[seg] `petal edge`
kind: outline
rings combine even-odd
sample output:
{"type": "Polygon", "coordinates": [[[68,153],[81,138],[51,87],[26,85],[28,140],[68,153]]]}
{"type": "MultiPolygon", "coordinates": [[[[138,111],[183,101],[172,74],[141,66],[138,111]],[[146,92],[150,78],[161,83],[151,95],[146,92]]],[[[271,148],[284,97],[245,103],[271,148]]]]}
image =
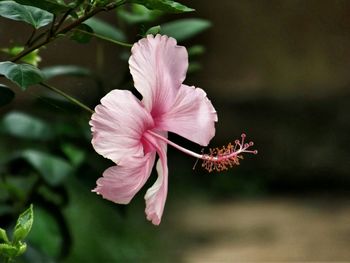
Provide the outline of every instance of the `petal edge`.
{"type": "Polygon", "coordinates": [[[135,195],[142,187],[150,176],[153,166],[155,159],[155,152],[153,152],[148,154],[141,158],[131,158],[122,161],[120,165],[111,167],[105,170],[102,177],[97,180],[97,187],[92,191],[103,196],[103,198],[119,204],[128,204],[135,195]]]}
{"type": "Polygon", "coordinates": [[[145,106],[153,116],[160,115],[168,110],[172,103],[181,84],[185,79],[188,66],[188,56],[186,48],[182,46],[178,46],[175,39],[164,35],[162,36],[158,34],[154,38],[151,34],[134,44],[131,50],[132,54],[129,60],[129,65],[130,71],[133,77],[135,87],[143,96],[143,102],[145,106]]]}
{"type": "Polygon", "coordinates": [[[201,89],[193,86],[181,85],[173,105],[169,111],[160,118],[154,120],[157,129],[173,132],[187,139],[197,143],[203,146],[207,146],[212,138],[215,134],[215,124],[218,120],[217,114],[211,102],[207,97],[207,94],[201,89]]]}
{"type": "Polygon", "coordinates": [[[148,189],[145,196],[146,206],[145,212],[147,219],[155,225],[159,225],[162,217],[167,196],[168,186],[168,173],[167,158],[166,153],[167,145],[164,143],[157,140],[153,140],[157,146],[157,150],[159,157],[156,168],[157,168],[158,177],[156,181],[152,186],[152,187],[148,189]]]}
{"type": "Polygon", "coordinates": [[[126,156],[143,156],[143,147],[141,141],[143,132],[154,125],[152,117],[142,105],[140,101],[129,91],[125,90],[113,90],[101,99],[101,104],[95,107],[95,112],[92,116],[90,122],[92,134],[92,144],[97,153],[117,163],[126,156]]]}

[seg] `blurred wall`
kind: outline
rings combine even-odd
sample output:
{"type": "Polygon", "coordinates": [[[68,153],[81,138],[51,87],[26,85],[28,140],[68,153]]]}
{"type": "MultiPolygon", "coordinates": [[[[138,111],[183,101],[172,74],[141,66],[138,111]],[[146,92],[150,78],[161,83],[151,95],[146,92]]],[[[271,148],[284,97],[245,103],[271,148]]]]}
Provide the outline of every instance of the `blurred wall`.
{"type": "Polygon", "coordinates": [[[205,57],[203,70],[198,76],[200,82],[206,84],[206,89],[212,91],[216,96],[227,97],[244,96],[254,94],[278,96],[283,95],[297,96],[306,95],[313,97],[330,94],[343,89],[347,90],[350,76],[348,72],[350,64],[350,1],[308,1],[288,0],[258,1],[253,0],[245,1],[222,1],[216,2],[195,0],[193,1],[183,1],[197,10],[197,15],[209,19],[214,23],[210,31],[202,35],[198,42],[203,41],[207,44],[208,52],[205,57]]]}
{"type": "Polygon", "coordinates": [[[350,1],[300,1],[296,0],[272,1],[195,1],[183,1],[195,8],[200,16],[213,21],[213,27],[195,41],[206,43],[207,52],[203,59],[203,69],[190,80],[206,90],[214,102],[219,114],[215,143],[221,144],[240,135],[241,130],[247,132],[250,137],[254,139],[259,152],[258,156],[245,161],[241,170],[235,171],[235,175],[242,173],[242,177],[249,181],[249,171],[267,183],[267,188],[271,191],[313,192],[349,194],[350,142],[349,136],[350,126],[350,73],[350,1]]]}

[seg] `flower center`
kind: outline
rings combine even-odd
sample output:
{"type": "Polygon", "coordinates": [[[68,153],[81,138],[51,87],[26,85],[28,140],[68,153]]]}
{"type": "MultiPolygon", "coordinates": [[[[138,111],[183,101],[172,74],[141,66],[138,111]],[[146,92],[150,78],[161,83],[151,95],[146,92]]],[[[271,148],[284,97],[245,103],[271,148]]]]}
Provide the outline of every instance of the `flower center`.
{"type": "Polygon", "coordinates": [[[204,153],[199,154],[185,148],[150,130],[148,130],[144,136],[151,136],[161,140],[172,146],[177,149],[189,155],[199,159],[203,160],[202,167],[210,172],[215,171],[222,171],[232,167],[240,164],[239,160],[243,159],[242,153],[246,153],[257,154],[258,152],[257,150],[253,150],[249,149],[255,144],[252,141],[245,143],[246,134],[241,134],[241,140],[235,140],[233,144],[229,143],[228,145],[221,148],[210,148],[208,154],[204,153]]]}

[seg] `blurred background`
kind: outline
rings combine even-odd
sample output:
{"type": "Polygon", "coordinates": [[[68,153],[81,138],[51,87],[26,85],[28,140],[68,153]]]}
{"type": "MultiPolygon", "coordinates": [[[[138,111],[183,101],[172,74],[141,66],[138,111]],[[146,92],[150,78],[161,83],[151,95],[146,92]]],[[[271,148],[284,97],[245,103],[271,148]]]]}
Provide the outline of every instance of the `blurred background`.
{"type": "MultiPolygon", "coordinates": [[[[126,42],[134,43],[150,27],[161,24],[162,32],[177,35],[179,44],[189,47],[191,67],[185,83],[203,88],[217,110],[219,118],[216,135],[210,145],[214,147],[234,141],[243,131],[254,143],[260,154],[245,157],[241,165],[223,173],[208,173],[198,165],[193,172],[194,160],[173,149],[169,148],[169,193],[161,225],[156,227],[145,220],[143,195],[156,178],[155,172],[148,183],[128,206],[122,206],[111,203],[92,193],[96,180],[111,163],[95,153],[90,144],[89,115],[41,87],[33,87],[24,92],[13,86],[17,97],[11,104],[1,108],[0,165],[0,227],[11,227],[19,213],[30,203],[34,204],[35,221],[28,239],[28,252],[20,259],[24,262],[280,262],[331,262],[350,261],[350,138],[350,2],[345,0],[329,1],[276,0],[272,1],[213,1],[184,0],[180,2],[197,10],[193,13],[174,15],[164,15],[129,6],[97,17],[121,31],[126,42]],[[199,19],[196,23],[175,26],[168,23],[192,18],[199,19]]],[[[133,89],[127,63],[129,49],[102,40],[92,39],[87,44],[78,44],[68,39],[59,39],[40,51],[42,61],[39,65],[50,77],[50,67],[60,65],[77,65],[81,68],[70,75],[56,76],[49,79],[50,83],[94,107],[102,96],[114,88],[133,89]]],[[[30,33],[29,27],[0,17],[0,43],[2,48],[14,43],[23,43],[30,33]]],[[[175,135],[170,135],[171,140],[197,151],[202,148],[175,135]]]]}

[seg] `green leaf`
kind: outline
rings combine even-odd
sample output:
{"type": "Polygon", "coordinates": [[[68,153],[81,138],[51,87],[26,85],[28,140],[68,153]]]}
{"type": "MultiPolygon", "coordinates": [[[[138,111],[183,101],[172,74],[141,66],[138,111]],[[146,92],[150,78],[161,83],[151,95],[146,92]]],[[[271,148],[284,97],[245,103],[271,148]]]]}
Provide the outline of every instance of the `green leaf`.
{"type": "MultiPolygon", "coordinates": [[[[9,175],[5,174],[6,182],[0,184],[0,191],[5,194],[0,202],[7,203],[11,200],[17,200],[21,202],[25,201],[30,194],[38,177],[34,175],[29,177],[28,174],[20,172],[21,174],[14,172],[9,175]],[[16,173],[16,176],[12,176],[16,173]]],[[[13,161],[16,157],[14,153],[9,153],[3,161],[4,163],[8,161],[11,166],[13,161]]],[[[6,209],[1,211],[0,210],[0,214],[6,212],[9,214],[17,211],[15,209],[11,210],[6,209]]],[[[4,206],[0,207],[4,209],[4,206]]]]}
{"type": "Polygon", "coordinates": [[[78,166],[84,161],[85,157],[86,156],[84,151],[71,144],[66,143],[61,146],[62,151],[63,151],[70,161],[74,167],[76,167],[78,166]]]}
{"type": "Polygon", "coordinates": [[[0,106],[3,106],[11,102],[13,99],[15,95],[15,93],[7,87],[4,85],[0,84],[0,106]]]}
{"type": "Polygon", "coordinates": [[[65,12],[69,9],[69,5],[68,7],[64,2],[60,1],[52,0],[13,0],[16,2],[23,5],[33,6],[47,11],[54,14],[57,14],[65,12]]]}
{"type": "Polygon", "coordinates": [[[123,41],[127,40],[123,32],[117,28],[97,18],[93,17],[85,21],[84,24],[86,24],[92,28],[93,32],[104,37],[109,38],[113,40],[119,41],[123,41]]]}
{"type": "Polygon", "coordinates": [[[21,255],[26,251],[27,247],[26,243],[19,241],[17,247],[18,249],[17,256],[20,256],[21,255]]]}
{"type": "Polygon", "coordinates": [[[129,2],[140,4],[146,7],[151,10],[158,10],[170,13],[177,13],[190,12],[195,11],[195,10],[179,3],[171,0],[132,0],[129,2]]]}
{"type": "Polygon", "coordinates": [[[92,37],[92,36],[83,32],[82,31],[86,31],[86,32],[93,33],[93,29],[89,26],[85,24],[80,24],[76,29],[78,30],[74,30],[73,33],[70,38],[71,39],[79,43],[84,44],[89,42],[92,37]]]}
{"type": "Polygon", "coordinates": [[[96,0],[95,3],[96,6],[100,7],[104,6],[112,1],[108,0],[96,0]]]}
{"type": "Polygon", "coordinates": [[[30,231],[32,227],[34,218],[33,211],[33,207],[31,204],[30,207],[20,215],[17,221],[14,232],[13,239],[13,243],[16,244],[20,241],[24,240],[26,238],[30,231]]]}
{"type": "MultiPolygon", "coordinates": [[[[43,209],[38,206],[35,210],[35,223],[32,229],[30,236],[28,237],[28,241],[31,245],[35,247],[48,256],[55,257],[59,256],[61,251],[61,247],[64,246],[62,234],[59,225],[60,221],[55,218],[56,213],[55,213],[48,209],[43,209]],[[48,236],[50,238],[44,238],[48,236]]],[[[51,257],[51,260],[39,260],[42,262],[53,262],[51,257]]],[[[86,261],[79,261],[78,259],[77,263],[82,262],[84,263],[86,261]]],[[[29,261],[35,263],[39,261],[29,261]]],[[[58,262],[62,262],[61,260],[58,262]]]]}
{"type": "Polygon", "coordinates": [[[201,70],[202,68],[201,64],[198,62],[190,62],[189,65],[188,70],[188,74],[191,74],[201,70]]]}
{"type": "Polygon", "coordinates": [[[54,66],[43,68],[41,71],[45,79],[50,79],[57,76],[60,76],[64,75],[82,77],[94,75],[93,74],[89,69],[82,67],[74,65],[56,65],[58,66],[54,66]]]}
{"type": "Polygon", "coordinates": [[[10,112],[1,120],[0,125],[2,133],[6,133],[19,138],[30,139],[46,140],[53,137],[53,133],[52,129],[48,124],[41,120],[26,114],[18,112],[10,112]]]}
{"type": "Polygon", "coordinates": [[[6,231],[4,229],[0,228],[0,240],[7,242],[5,243],[10,243],[9,239],[8,238],[6,231]]]}
{"type": "Polygon", "coordinates": [[[195,45],[188,48],[188,55],[192,57],[194,56],[198,56],[204,54],[205,50],[205,47],[202,45],[195,45]]]}
{"type": "Polygon", "coordinates": [[[28,86],[36,84],[42,81],[43,77],[39,69],[31,65],[27,64],[18,64],[11,62],[8,61],[4,62],[0,62],[0,74],[4,75],[5,77],[13,82],[22,88],[22,90],[25,90],[28,86]]]}
{"type": "Polygon", "coordinates": [[[9,244],[1,243],[0,246],[0,255],[7,258],[12,258],[16,256],[17,256],[18,252],[18,248],[16,246],[9,244]]]}
{"type": "Polygon", "coordinates": [[[202,19],[194,18],[190,18],[188,19],[184,19],[178,20],[161,25],[161,30],[162,34],[163,34],[173,37],[179,41],[183,41],[193,37],[198,34],[209,28],[211,25],[210,21],[202,19]]]}
{"type": "Polygon", "coordinates": [[[73,169],[71,165],[66,161],[56,156],[51,155],[47,153],[34,150],[24,150],[19,156],[23,158],[37,170],[48,184],[52,186],[56,186],[63,182],[66,177],[72,173],[73,169]]]}
{"type": "MultiPolygon", "coordinates": [[[[41,61],[41,57],[39,55],[39,49],[37,49],[35,50],[21,58],[20,61],[30,64],[36,67],[37,67],[39,62],[41,61]]],[[[4,51],[3,52],[8,54],[12,57],[17,55],[23,51],[25,47],[21,46],[16,46],[16,45],[9,48],[5,48],[0,51],[4,51]]]]}
{"type": "Polygon", "coordinates": [[[53,15],[46,11],[36,7],[19,4],[13,1],[0,1],[0,16],[10,19],[18,21],[22,21],[32,25],[33,27],[37,29],[46,25],[53,21],[53,15]]]}
{"type": "Polygon", "coordinates": [[[149,35],[150,34],[155,35],[160,33],[161,31],[161,26],[157,25],[157,26],[152,27],[147,30],[145,34],[145,36],[149,35]]]}
{"type": "Polygon", "coordinates": [[[120,18],[129,24],[143,23],[147,23],[151,22],[155,20],[163,14],[164,13],[158,10],[150,10],[145,7],[142,5],[136,4],[132,4],[131,7],[131,11],[128,10],[130,9],[124,8],[119,8],[117,9],[118,17],[120,18]]]}

